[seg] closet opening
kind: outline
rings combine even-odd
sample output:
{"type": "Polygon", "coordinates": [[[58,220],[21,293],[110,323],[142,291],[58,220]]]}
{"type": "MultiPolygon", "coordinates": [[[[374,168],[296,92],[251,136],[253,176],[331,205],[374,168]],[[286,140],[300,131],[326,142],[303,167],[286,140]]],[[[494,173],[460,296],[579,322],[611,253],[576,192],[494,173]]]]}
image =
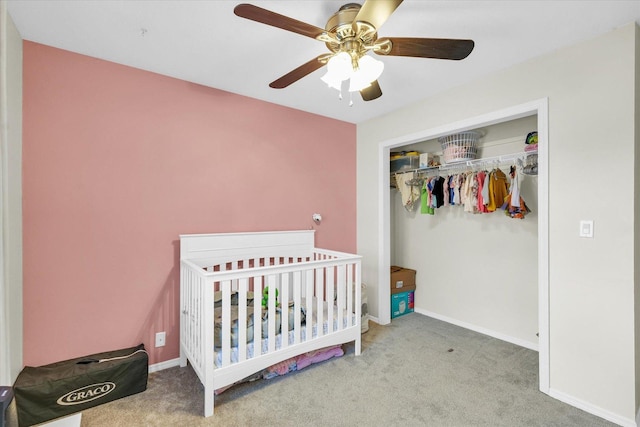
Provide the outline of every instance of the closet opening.
{"type": "Polygon", "coordinates": [[[548,249],[548,154],[547,147],[548,129],[547,100],[543,99],[385,142],[380,145],[380,238],[378,303],[380,324],[391,322],[390,293],[390,266],[397,265],[416,270],[416,288],[414,298],[414,310],[418,313],[486,334],[539,352],[539,390],[548,394],[549,386],[548,249]],[[415,171],[411,162],[409,182],[400,181],[397,185],[422,184],[432,176],[446,176],[499,169],[509,176],[512,165],[519,177],[521,197],[531,211],[522,218],[514,218],[501,209],[491,213],[471,213],[462,206],[443,206],[433,210],[433,215],[426,213],[423,200],[418,199],[412,208],[407,208],[407,194],[391,188],[395,176],[390,169],[390,153],[400,151],[430,153],[442,152],[438,138],[466,131],[479,131],[482,135],[478,143],[478,159],[453,165],[445,162],[439,170],[415,171]],[[538,138],[536,154],[537,170],[525,169],[531,163],[525,149],[526,136],[535,130],[538,138]]]}

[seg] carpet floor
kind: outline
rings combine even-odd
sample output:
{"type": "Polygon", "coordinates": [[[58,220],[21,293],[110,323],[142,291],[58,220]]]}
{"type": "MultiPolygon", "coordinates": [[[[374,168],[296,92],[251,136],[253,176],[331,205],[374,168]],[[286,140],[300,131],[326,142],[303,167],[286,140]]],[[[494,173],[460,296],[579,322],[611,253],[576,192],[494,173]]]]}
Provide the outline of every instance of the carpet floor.
{"type": "MultiPolygon", "coordinates": [[[[533,351],[418,314],[414,313],[393,320],[390,325],[382,326],[370,322],[369,331],[363,334],[362,355],[355,356],[352,344],[344,345],[345,355],[312,366],[282,377],[237,385],[215,398],[215,415],[209,418],[203,418],[203,388],[191,368],[172,368],[150,374],[147,391],[86,410],[82,414],[82,427],[180,426],[434,426],[571,426],[582,427],[615,425],[543,394],[538,389],[538,353],[533,351]]],[[[8,427],[17,427],[15,401],[9,406],[8,427]]]]}

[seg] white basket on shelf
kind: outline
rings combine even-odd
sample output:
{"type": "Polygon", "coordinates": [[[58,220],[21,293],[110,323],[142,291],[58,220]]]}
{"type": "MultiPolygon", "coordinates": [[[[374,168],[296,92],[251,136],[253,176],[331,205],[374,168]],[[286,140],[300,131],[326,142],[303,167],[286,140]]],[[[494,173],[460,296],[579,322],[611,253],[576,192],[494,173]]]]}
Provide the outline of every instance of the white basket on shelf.
{"type": "Polygon", "coordinates": [[[472,160],[476,159],[478,154],[478,149],[477,144],[482,134],[477,131],[466,131],[437,138],[442,147],[444,162],[449,163],[472,160]]]}

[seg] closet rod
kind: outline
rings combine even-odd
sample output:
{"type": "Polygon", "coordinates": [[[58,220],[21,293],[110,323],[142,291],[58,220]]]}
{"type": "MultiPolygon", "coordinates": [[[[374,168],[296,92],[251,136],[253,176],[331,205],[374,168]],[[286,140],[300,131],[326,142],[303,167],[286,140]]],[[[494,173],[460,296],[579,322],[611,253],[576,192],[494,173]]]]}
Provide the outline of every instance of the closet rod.
{"type": "Polygon", "coordinates": [[[496,165],[509,162],[513,162],[517,160],[526,160],[530,155],[537,154],[537,150],[531,150],[533,151],[528,151],[509,154],[485,158],[470,160],[462,162],[448,164],[439,166],[439,171],[445,171],[463,166],[466,167],[482,167],[488,165],[496,165]]]}

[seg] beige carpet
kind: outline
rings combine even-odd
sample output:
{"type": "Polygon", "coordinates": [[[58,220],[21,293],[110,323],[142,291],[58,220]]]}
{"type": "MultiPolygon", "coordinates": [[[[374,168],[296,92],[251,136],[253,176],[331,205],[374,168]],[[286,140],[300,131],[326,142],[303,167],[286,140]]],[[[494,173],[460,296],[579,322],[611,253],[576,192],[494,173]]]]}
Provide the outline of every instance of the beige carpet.
{"type": "MultiPolygon", "coordinates": [[[[370,322],[370,330],[363,335],[362,356],[354,357],[352,344],[345,346],[345,355],[279,378],[239,385],[216,397],[215,415],[210,418],[203,418],[203,388],[190,368],[173,368],[150,374],[148,391],[83,411],[82,426],[100,427],[165,426],[454,426],[610,426],[614,425],[549,397],[538,391],[538,356],[536,352],[414,313],[394,320],[391,325],[380,326],[370,322]]],[[[14,401],[10,407],[8,427],[17,426],[14,401]]]]}

